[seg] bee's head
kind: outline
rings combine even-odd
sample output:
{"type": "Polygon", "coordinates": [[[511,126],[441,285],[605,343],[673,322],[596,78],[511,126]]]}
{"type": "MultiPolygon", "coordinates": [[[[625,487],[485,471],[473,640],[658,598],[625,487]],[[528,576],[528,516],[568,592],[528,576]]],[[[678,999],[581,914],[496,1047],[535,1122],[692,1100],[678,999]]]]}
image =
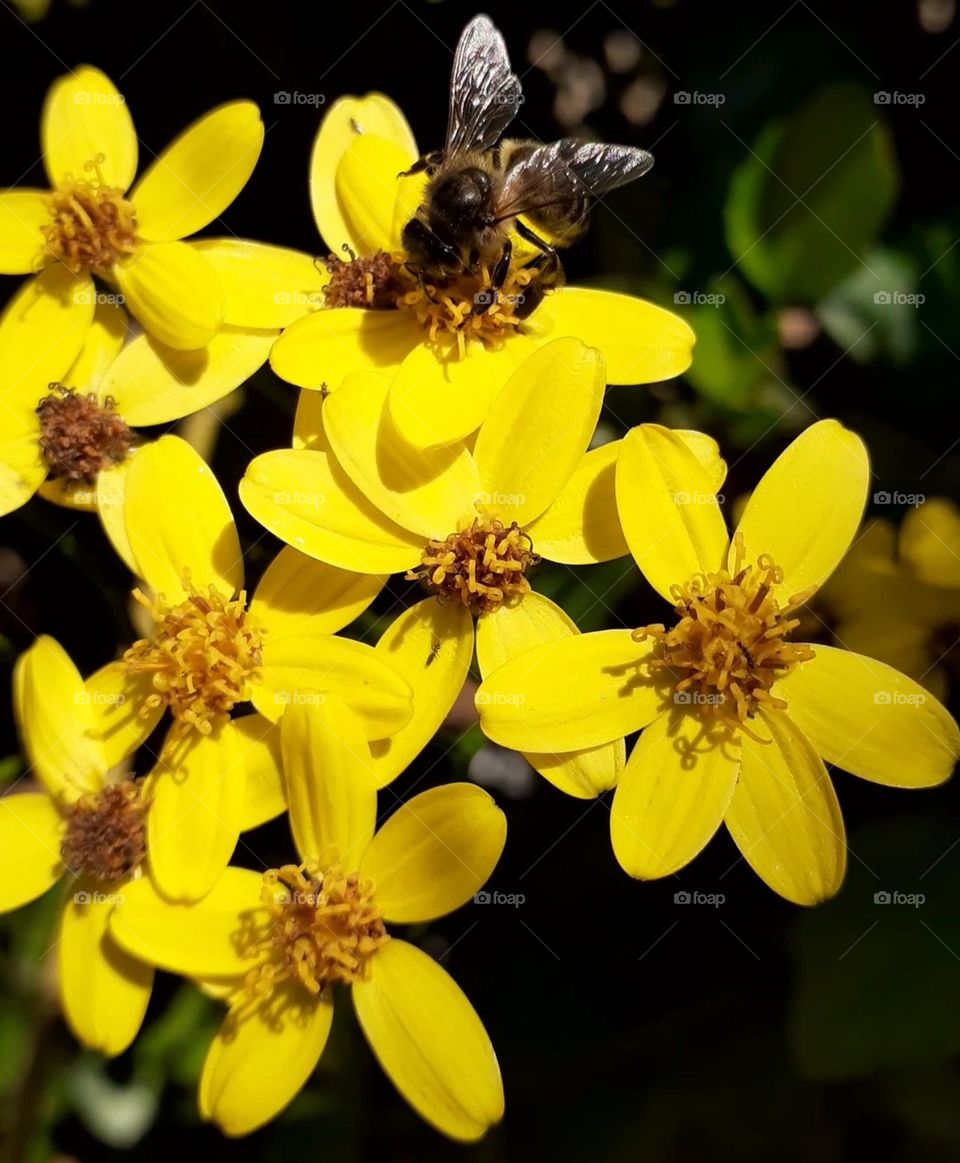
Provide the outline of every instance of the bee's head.
{"type": "Polygon", "coordinates": [[[441,178],[434,191],[434,205],[443,217],[452,222],[479,222],[488,211],[491,195],[491,185],[489,175],[480,168],[470,167],[459,170],[441,178]]]}

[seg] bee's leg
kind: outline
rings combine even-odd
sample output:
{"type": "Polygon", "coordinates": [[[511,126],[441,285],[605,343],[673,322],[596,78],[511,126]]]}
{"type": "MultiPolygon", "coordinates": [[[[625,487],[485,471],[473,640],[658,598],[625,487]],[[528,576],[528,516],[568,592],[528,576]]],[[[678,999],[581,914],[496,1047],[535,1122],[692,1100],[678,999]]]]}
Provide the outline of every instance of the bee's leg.
{"type": "Polygon", "coordinates": [[[500,256],[492,271],[490,283],[492,290],[498,291],[504,286],[509,270],[513,250],[512,241],[508,238],[504,243],[500,256]]]}
{"type": "Polygon", "coordinates": [[[515,224],[516,232],[524,239],[542,251],[529,265],[540,270],[540,277],[525,289],[523,301],[518,304],[515,311],[516,317],[527,318],[542,301],[546,291],[562,283],[563,274],[559,256],[556,249],[540,237],[522,222],[518,219],[515,224]]]}
{"type": "Polygon", "coordinates": [[[432,171],[439,163],[442,159],[440,151],[432,151],[418,159],[410,169],[398,173],[397,177],[406,177],[415,175],[419,173],[432,171]]]}
{"type": "Polygon", "coordinates": [[[430,285],[426,283],[422,269],[414,267],[411,263],[405,262],[402,267],[414,277],[417,279],[420,289],[424,295],[429,301],[433,302],[437,301],[433,293],[433,289],[430,285]]]}

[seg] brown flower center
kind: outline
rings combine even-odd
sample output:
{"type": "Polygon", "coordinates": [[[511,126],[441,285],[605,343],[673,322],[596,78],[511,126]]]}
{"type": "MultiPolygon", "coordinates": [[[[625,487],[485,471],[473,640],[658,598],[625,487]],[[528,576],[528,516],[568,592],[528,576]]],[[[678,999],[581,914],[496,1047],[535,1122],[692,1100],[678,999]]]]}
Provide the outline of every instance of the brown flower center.
{"type": "Polygon", "coordinates": [[[688,704],[704,717],[732,728],[749,731],[747,723],[761,707],[783,710],[787,704],[770,689],[796,665],[815,656],[809,645],[787,642],[786,637],[801,623],[794,613],[812,597],[816,586],[789,598],[782,607],[772,592],[783,580],[783,571],[766,555],[760,555],[755,565],[743,565],[744,549],[741,534],[734,541],[736,558],[733,575],[726,570],[694,577],[684,586],[673,586],[678,622],[668,630],[662,624],[650,625],[634,631],[635,640],[655,639],[654,657],[646,664],[652,672],[669,671],[674,683],[674,701],[679,704],[688,704]]]}
{"type": "Polygon", "coordinates": [[[88,271],[105,277],[116,261],[135,252],[138,240],[135,208],[123,195],[123,190],[105,184],[100,167],[104,159],[102,154],[84,167],[95,175],[90,179],[66,178],[47,198],[52,222],[42,228],[45,242],[44,257],[62,263],[75,274],[88,271]]]}
{"type": "Polygon", "coordinates": [[[94,393],[81,394],[58,383],[53,383],[48,395],[42,398],[36,410],[40,424],[40,448],[52,476],[93,485],[99,472],[123,461],[131,448],[132,434],[124,419],[115,412],[115,402],[110,396],[100,402],[94,393]]]}
{"type": "Polygon", "coordinates": [[[101,881],[115,881],[132,873],[144,859],[146,848],[146,813],[149,803],[142,798],[140,784],[128,780],[108,787],[97,793],[84,796],[67,809],[67,829],[61,845],[61,856],[64,864],[73,873],[87,875],[101,881]]]}
{"type": "Polygon", "coordinates": [[[477,615],[491,612],[503,603],[515,604],[531,589],[525,573],[541,559],[534,553],[531,538],[514,522],[508,526],[498,519],[487,520],[475,518],[470,526],[441,540],[431,540],[424,549],[421,564],[406,574],[407,580],[419,580],[442,601],[453,599],[460,602],[477,615]]]}

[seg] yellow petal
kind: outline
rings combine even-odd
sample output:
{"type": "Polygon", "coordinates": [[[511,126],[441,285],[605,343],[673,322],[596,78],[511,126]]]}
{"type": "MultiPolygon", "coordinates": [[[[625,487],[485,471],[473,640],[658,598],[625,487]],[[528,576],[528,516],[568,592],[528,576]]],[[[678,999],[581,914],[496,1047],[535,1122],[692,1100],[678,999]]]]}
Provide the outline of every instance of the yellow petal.
{"type": "Polygon", "coordinates": [[[324,406],[324,426],[334,453],[359,490],[390,519],[428,539],[455,531],[466,515],[472,513],[481,486],[476,466],[466,446],[458,445],[424,451],[416,450],[399,435],[385,406],[390,381],[375,372],[357,372],[347,377],[339,389],[330,395],[324,406]]]}
{"type": "Polygon", "coordinates": [[[252,871],[229,867],[204,900],[189,904],[172,904],[160,895],[147,876],[124,886],[123,895],[110,917],[110,935],[130,954],[146,963],[194,978],[240,976],[257,963],[257,957],[248,954],[241,938],[243,933],[254,931],[268,920],[269,913],[260,907],[261,875],[252,871]]]}
{"type": "Polygon", "coordinates": [[[319,310],[297,321],[284,331],[274,346],[270,359],[273,370],[282,379],[299,387],[317,390],[325,386],[332,390],[338,387],[346,375],[365,366],[392,374],[419,341],[420,333],[409,312],[397,310],[374,310],[347,307],[319,310]]]}
{"type": "Polygon", "coordinates": [[[484,732],[494,741],[517,750],[533,752],[572,751],[619,739],[649,723],[663,707],[663,694],[648,676],[643,666],[652,648],[650,642],[635,642],[629,630],[611,630],[574,636],[537,646],[493,671],[482,683],[476,699],[484,732]]]}
{"type": "Polygon", "coordinates": [[[472,615],[462,604],[442,604],[430,596],[402,612],[387,628],[376,645],[376,651],[410,684],[413,694],[413,715],[409,723],[389,738],[371,742],[375,778],[378,787],[384,787],[405,769],[434,736],[454,704],[465,682],[473,656],[474,638],[472,615]]]}
{"type": "Polygon", "coordinates": [[[685,583],[696,574],[715,571],[723,566],[729,539],[709,473],[684,440],[666,427],[645,424],[631,430],[624,439],[616,470],[617,507],[627,543],[644,576],[661,595],[671,601],[671,586],[685,583]]]}
{"type": "Polygon", "coordinates": [[[196,349],[208,344],[223,324],[226,305],[223,289],[213,269],[203,256],[189,245],[181,242],[161,242],[142,245],[132,258],[114,266],[113,274],[131,312],[145,329],[162,343],[177,349],[196,349]]]}
{"type": "Polygon", "coordinates": [[[264,129],[257,106],[250,101],[235,101],[218,107],[196,121],[162,152],[140,178],[130,195],[136,208],[139,231],[144,238],[159,242],[170,242],[192,235],[217,218],[234,200],[246,184],[258,160],[263,141],[264,129]]]}
{"type": "Polygon", "coordinates": [[[64,870],[60,855],[60,846],[64,828],[64,818],[47,794],[19,793],[0,797],[0,913],[16,909],[42,895],[63,875],[64,870]]]}
{"type": "Polygon", "coordinates": [[[11,189],[0,193],[0,274],[29,274],[37,269],[44,244],[41,228],[51,222],[51,215],[48,205],[49,192],[36,189],[11,189]]]}
{"type": "Polygon", "coordinates": [[[199,1104],[202,1117],[215,1122],[227,1136],[246,1135],[271,1120],[295,1097],[315,1068],[323,1052],[331,1026],[334,1007],[329,1000],[312,999],[296,984],[278,989],[270,999],[255,1007],[241,1006],[230,1011],[211,1044],[204,1063],[199,1089],[199,1104]]]}
{"type": "Polygon", "coordinates": [[[290,704],[281,723],[281,747],[291,830],[302,861],[328,867],[335,863],[345,870],[355,870],[373,835],[376,821],[376,793],[365,735],[357,718],[336,695],[330,694],[313,705],[290,704]]]}
{"type": "Polygon", "coordinates": [[[323,451],[330,451],[329,442],[324,431],[323,414],[326,398],[323,393],[303,388],[299,393],[294,422],[292,444],[294,449],[307,449],[323,451]]]}
{"type": "Polygon", "coordinates": [[[901,558],[910,564],[917,577],[931,585],[960,588],[960,512],[951,501],[941,498],[932,498],[907,512],[900,531],[899,546],[901,558]]]}
{"type": "Polygon", "coordinates": [[[394,236],[394,206],[398,195],[399,175],[411,166],[410,155],[404,147],[370,132],[354,136],[337,163],[334,182],[337,201],[342,209],[359,254],[370,254],[379,250],[395,252],[400,240],[394,236]]]}
{"type": "Polygon", "coordinates": [[[268,452],[252,460],[239,486],[240,499],[252,516],[280,539],[316,559],[326,561],[344,569],[373,574],[385,574],[409,569],[419,561],[424,546],[423,538],[406,531],[383,515],[356,487],[331,456],[319,451],[297,449],[268,452]]]}
{"type": "Polygon", "coordinates": [[[784,579],[778,590],[783,598],[823,583],[836,567],[854,539],[865,506],[869,476],[868,454],[860,438],[833,419],[813,424],[797,437],[768,469],[751,496],[737,529],[743,536],[747,561],[755,561],[759,554],[768,554],[783,571],[784,579]]]}
{"type": "Polygon", "coordinates": [[[353,985],[352,994],[358,1019],[378,1061],[397,1089],[423,1119],[454,1140],[472,1142],[481,1138],[488,1128],[502,1118],[504,1106],[502,1084],[495,1052],[476,1012],[452,978],[425,953],[403,941],[392,939],[374,957],[370,979],[353,985]]]}
{"type": "Polygon", "coordinates": [[[80,352],[64,378],[66,384],[81,391],[96,391],[101,401],[106,396],[98,391],[104,376],[121,351],[128,336],[129,319],[125,311],[120,307],[98,298],[95,304],[92,322],[80,352]]]}
{"type": "Polygon", "coordinates": [[[763,712],[757,728],[771,736],[771,742],[758,742],[747,736],[742,737],[742,761],[739,781],[724,819],[743,856],[759,876],[777,893],[796,904],[811,905],[831,897],[839,890],[845,872],[846,852],[844,824],[830,776],[808,740],[786,713],[763,712]]]}
{"type": "Polygon", "coordinates": [[[387,579],[387,575],[358,574],[319,562],[292,548],[286,546],[274,559],[261,578],[249,607],[251,619],[272,638],[292,636],[302,633],[333,634],[349,624],[363,612],[380,592],[387,579]]]}
{"type": "Polygon", "coordinates": [[[140,575],[156,593],[163,593],[172,603],[182,599],[184,572],[189,571],[189,581],[200,590],[214,584],[224,597],[238,591],[243,585],[243,563],[238,537],[226,497],[205,461],[184,441],[176,436],[166,436],[140,450],[132,463],[126,484],[125,519],[130,542],[140,575]]]}
{"type": "Polygon", "coordinates": [[[544,345],[520,365],[494,401],[476,442],[474,454],[486,500],[485,507],[496,516],[525,525],[543,513],[559,495],[585,454],[597,423],[603,401],[605,378],[602,354],[572,338],[562,338],[544,345]]]}
{"type": "Polygon", "coordinates": [[[98,514],[106,536],[125,565],[135,575],[138,571],[138,566],[131,547],[125,520],[125,505],[126,485],[130,468],[134,462],[137,449],[133,448],[123,462],[101,472],[98,476],[94,493],[98,514]]]}
{"type": "Polygon", "coordinates": [[[591,564],[624,556],[629,552],[616,507],[615,488],[616,463],[623,441],[612,441],[586,453],[580,460],[570,479],[550,506],[528,529],[536,551],[549,560],[569,564],[591,564]]]}
{"type": "Polygon", "coordinates": [[[88,181],[95,176],[88,164],[96,161],[105,184],[125,192],[133,181],[137,166],[138,144],[131,115],[123,97],[108,77],[98,69],[84,65],[54,81],[47,94],[41,117],[41,142],[44,161],[51,183],[55,186],[68,177],[88,181]]]}
{"type": "MultiPolygon", "coordinates": [[[[515,607],[502,606],[495,611],[479,618],[477,624],[477,659],[481,675],[486,677],[505,664],[535,647],[579,635],[577,626],[560,607],[543,595],[532,591],[515,607]]],[[[525,757],[532,766],[559,789],[577,798],[592,798],[616,784],[624,767],[625,757],[624,739],[618,738],[611,742],[567,752],[545,749],[525,752],[525,757]]]]}
{"type": "Polygon", "coordinates": [[[786,699],[790,716],[823,759],[847,771],[877,783],[901,787],[932,787],[948,779],[960,754],[960,732],[952,716],[925,688],[884,663],[851,652],[817,644],[814,658],[796,667],[775,689],[776,696],[786,699]]]}
{"type": "Polygon", "coordinates": [[[147,823],[147,837],[151,874],[161,893],[173,902],[195,902],[206,895],[222,875],[237,844],[244,801],[244,767],[236,734],[222,731],[208,736],[199,735],[182,744],[169,744],[150,778],[150,805],[147,823]]]}
{"type": "Polygon", "coordinates": [[[19,402],[13,405],[4,405],[0,400],[0,408],[4,408],[3,433],[0,437],[0,517],[13,512],[28,501],[42,487],[48,468],[39,450],[37,418],[35,412],[29,406],[19,402]]]}
{"type": "Polygon", "coordinates": [[[403,803],[376,833],[360,863],[361,875],[372,878],[376,886],[376,901],[388,923],[415,924],[441,917],[466,903],[487,881],[500,858],[506,839],[507,819],[489,794],[473,784],[455,783],[432,788],[403,803]]]}
{"type": "Polygon", "coordinates": [[[479,343],[470,344],[463,358],[456,357],[455,351],[441,360],[429,346],[419,342],[404,358],[391,382],[388,399],[389,414],[399,434],[415,449],[421,450],[452,444],[466,438],[477,429],[487,416],[491,402],[506,379],[497,379],[497,373],[512,370],[512,365],[490,359],[479,343]]]}
{"type": "Polygon", "coordinates": [[[324,692],[336,692],[359,718],[366,739],[382,739],[403,728],[412,718],[412,697],[410,687],[402,676],[367,644],[329,634],[302,631],[292,636],[268,638],[264,646],[260,680],[252,689],[253,702],[257,709],[272,721],[278,721],[287,706],[298,703],[313,705],[323,700],[324,692]]]}
{"type": "Polygon", "coordinates": [[[715,492],[719,491],[726,477],[727,466],[720,454],[719,446],[716,440],[707,434],[696,430],[678,429],[673,432],[689,449],[697,458],[706,472],[711,488],[715,492]]]}
{"type": "Polygon", "coordinates": [[[672,874],[690,862],[712,838],[722,822],[735,788],[740,764],[740,747],[725,739],[707,739],[698,716],[666,712],[658,716],[641,734],[618,784],[611,811],[611,838],[615,856],[628,875],[642,879],[654,879],[672,874]]]}
{"type": "Polygon", "coordinates": [[[413,134],[401,111],[390,99],[379,93],[370,93],[362,97],[343,96],[331,105],[324,117],[315,140],[310,161],[310,190],[312,207],[318,230],[328,249],[339,256],[344,242],[357,252],[363,252],[362,241],[356,234],[350,221],[349,206],[342,206],[337,194],[335,177],[340,160],[358,135],[369,134],[394,142],[408,160],[400,169],[407,170],[419,156],[413,134]]]}
{"type": "Polygon", "coordinates": [[[192,244],[211,265],[221,282],[226,296],[225,323],[240,328],[277,329],[287,327],[298,319],[323,306],[324,298],[322,290],[329,278],[313,256],[299,251],[235,238],[200,239],[192,244]]]}
{"type": "Polygon", "coordinates": [[[95,737],[95,725],[89,697],[80,674],[60,644],[43,634],[16,661],[13,679],[15,712],[26,756],[32,772],[43,784],[51,796],[60,803],[71,803],[85,793],[100,790],[107,769],[104,748],[95,737]]]}
{"type": "Polygon", "coordinates": [[[589,288],[565,287],[547,296],[528,321],[528,330],[543,340],[574,335],[590,346],[599,348],[605,358],[608,384],[644,384],[669,379],[682,373],[690,366],[695,336],[687,324],[677,316],[653,304],[629,295],[589,288]]]}
{"type": "Polygon", "coordinates": [[[123,894],[125,885],[107,885],[88,879],[80,879],[70,886],[61,918],[58,948],[61,998],[66,1021],[75,1037],[84,1045],[109,1057],[120,1054],[129,1047],[140,1029],[152,989],[153,969],[121,949],[108,934],[108,920],[117,898],[123,894]]]}
{"type": "Polygon", "coordinates": [[[103,745],[107,769],[112,768],[127,758],[147,739],[162,717],[164,706],[146,705],[146,701],[153,691],[153,676],[148,673],[129,675],[122,663],[114,662],[103,666],[85,680],[84,687],[92,713],[94,735],[103,745]]]}
{"type": "Polygon", "coordinates": [[[287,807],[283,782],[279,727],[260,714],[252,713],[233,719],[222,729],[225,734],[234,734],[244,774],[244,796],[240,814],[240,832],[253,829],[281,814],[287,807]]]}
{"type": "Polygon", "coordinates": [[[101,394],[113,396],[124,419],[131,425],[146,426],[178,419],[213,404],[247,381],[267,361],[275,332],[247,331],[225,328],[201,349],[186,351],[167,346],[151,335],[142,334],[126,346],[101,382],[101,394]]]}

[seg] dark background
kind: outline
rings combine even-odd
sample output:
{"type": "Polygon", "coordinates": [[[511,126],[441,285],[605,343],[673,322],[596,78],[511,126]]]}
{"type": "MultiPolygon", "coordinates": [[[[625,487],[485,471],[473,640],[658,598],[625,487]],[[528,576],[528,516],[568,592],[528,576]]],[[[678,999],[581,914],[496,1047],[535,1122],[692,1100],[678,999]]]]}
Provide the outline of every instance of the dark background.
{"type": "MultiPolygon", "coordinates": [[[[56,902],[48,898],[0,923],[0,1124],[10,1160],[163,1160],[182,1144],[232,1160],[303,1159],[631,1159],[839,1160],[871,1153],[884,1160],[954,1160],[960,1152],[960,899],[960,804],[956,787],[906,793],[836,775],[852,848],[847,883],[837,902],[806,913],[775,897],[748,869],[725,834],[676,878],[636,885],[619,870],[608,846],[608,800],[574,801],[487,752],[510,823],[507,850],[489,888],[525,896],[520,908],[471,905],[415,936],[444,961],[483,1016],[500,1056],[507,1093],[507,1120],[477,1148],[456,1148],[419,1122],[389,1087],[343,1004],[318,1078],[275,1125],[232,1144],[196,1118],[193,1086],[218,1009],[172,979],[159,986],[140,1043],[110,1065],[75,1048],[52,1009],[48,931],[56,902]],[[874,891],[923,892],[919,909],[875,906],[874,891]],[[720,906],[674,903],[680,891],[723,895],[720,906]]],[[[836,416],[863,434],[872,452],[875,490],[955,496],[960,492],[960,431],[957,427],[960,139],[956,85],[960,30],[949,3],[585,3],[578,5],[485,4],[505,36],[526,94],[519,132],[550,139],[576,130],[653,149],[652,176],[611,198],[566,264],[570,279],[632,289],[672,308],[676,293],[726,295],[725,304],[684,307],[701,339],[693,372],[668,386],[612,389],[605,423],[608,436],[644,419],[705,428],[720,440],[731,467],[726,504],[749,489],[794,433],[817,417],[836,416]],[[811,209],[808,213],[756,159],[765,133],[789,133],[773,168],[811,209]],[[878,307],[876,291],[924,294],[921,306],[878,307]],[[923,95],[923,104],[875,105],[875,91],[923,95]],[[680,93],[721,94],[724,103],[676,103],[680,93]],[[784,232],[810,230],[812,241],[797,256],[784,232]],[[750,255],[735,241],[744,218],[754,221],[750,255]],[[616,33],[627,71],[612,65],[610,36],[616,33]]],[[[1,184],[46,184],[39,160],[39,109],[50,81],[83,61],[103,67],[127,96],[146,159],[212,105],[243,95],[259,102],[268,134],[258,169],[217,230],[322,253],[309,208],[306,176],[317,106],[274,103],[279,90],[336,96],[379,88],[401,103],[424,149],[443,137],[451,51],[475,4],[398,0],[394,5],[293,3],[62,3],[25,22],[10,0],[0,0],[0,107],[4,112],[1,184]]],[[[126,576],[93,520],[35,500],[0,526],[0,666],[6,687],[13,660],[37,632],[56,634],[85,672],[105,662],[130,638],[126,576]]],[[[563,602],[584,629],[659,620],[665,611],[631,565],[621,562],[588,570],[544,569],[536,584],[563,602]]],[[[213,463],[231,498],[249,456],[288,442],[295,391],[261,371],[218,436],[213,463]]],[[[391,790],[398,795],[465,775],[482,741],[475,730],[446,732],[391,790]]],[[[375,640],[388,613],[416,594],[398,581],[355,632],[375,640]]],[[[245,838],[271,864],[290,854],[283,821],[245,838]]],[[[21,772],[13,724],[4,716],[0,770],[7,781],[21,772]]],[[[255,580],[277,546],[262,539],[248,570],[255,580]]],[[[237,504],[241,531],[251,544],[260,534],[237,504]]]]}

